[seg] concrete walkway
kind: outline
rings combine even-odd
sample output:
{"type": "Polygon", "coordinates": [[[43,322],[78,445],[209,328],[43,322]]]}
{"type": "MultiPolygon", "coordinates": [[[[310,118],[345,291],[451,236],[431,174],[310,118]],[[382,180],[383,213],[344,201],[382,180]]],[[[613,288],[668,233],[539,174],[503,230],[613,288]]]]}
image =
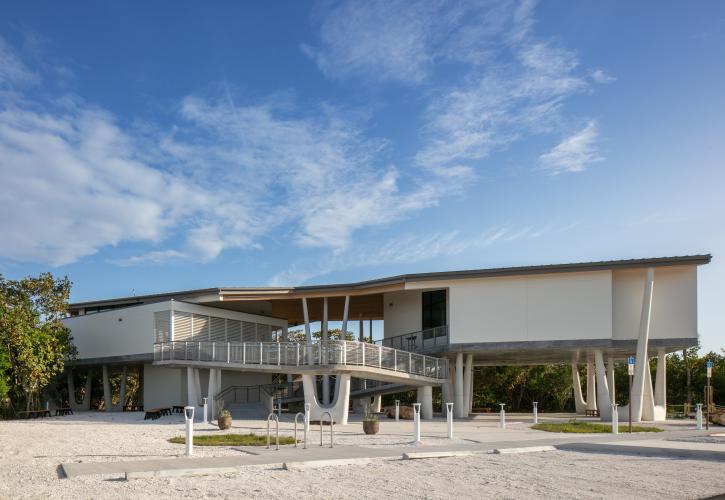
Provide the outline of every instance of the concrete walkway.
{"type": "Polygon", "coordinates": [[[684,432],[668,432],[665,436],[653,434],[648,435],[608,434],[579,436],[556,434],[544,435],[537,439],[498,440],[491,443],[469,443],[432,446],[428,445],[376,446],[339,445],[329,449],[329,442],[323,448],[312,442],[307,449],[284,446],[278,450],[259,447],[239,447],[240,456],[173,458],[103,462],[63,463],[62,468],[67,478],[85,475],[97,475],[101,474],[131,477],[145,477],[220,473],[233,472],[235,468],[249,466],[282,467],[284,463],[331,461],[340,465],[348,461],[399,459],[406,453],[433,452],[438,453],[491,453],[496,449],[505,449],[553,446],[560,450],[595,453],[631,454],[725,461],[725,444],[719,443],[688,442],[671,440],[702,437],[704,433],[684,432]]]}

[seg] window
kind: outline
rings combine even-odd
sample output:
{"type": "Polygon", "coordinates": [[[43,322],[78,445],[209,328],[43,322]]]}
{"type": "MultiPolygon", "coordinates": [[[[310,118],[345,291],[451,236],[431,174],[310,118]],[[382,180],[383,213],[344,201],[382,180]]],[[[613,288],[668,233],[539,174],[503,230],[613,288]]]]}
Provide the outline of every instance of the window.
{"type": "Polygon", "coordinates": [[[433,291],[422,292],[422,329],[427,329],[447,325],[447,319],[446,290],[437,290],[433,291]]]}

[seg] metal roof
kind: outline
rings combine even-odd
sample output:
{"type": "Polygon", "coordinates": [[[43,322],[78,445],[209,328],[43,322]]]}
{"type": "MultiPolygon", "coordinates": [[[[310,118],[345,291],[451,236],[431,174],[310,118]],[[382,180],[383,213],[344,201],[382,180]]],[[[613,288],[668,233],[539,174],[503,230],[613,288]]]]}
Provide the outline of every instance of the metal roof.
{"type": "Polygon", "coordinates": [[[389,285],[402,284],[409,282],[504,276],[526,275],[593,271],[602,270],[685,265],[701,265],[710,263],[712,258],[710,254],[603,261],[480,269],[406,274],[382,278],[349,283],[280,287],[227,287],[196,289],[190,290],[71,303],[70,309],[118,304],[129,304],[182,297],[187,298],[213,294],[221,296],[226,293],[232,295],[236,292],[243,294],[273,295],[279,294],[281,298],[293,292],[311,292],[347,290],[361,290],[389,285]]]}

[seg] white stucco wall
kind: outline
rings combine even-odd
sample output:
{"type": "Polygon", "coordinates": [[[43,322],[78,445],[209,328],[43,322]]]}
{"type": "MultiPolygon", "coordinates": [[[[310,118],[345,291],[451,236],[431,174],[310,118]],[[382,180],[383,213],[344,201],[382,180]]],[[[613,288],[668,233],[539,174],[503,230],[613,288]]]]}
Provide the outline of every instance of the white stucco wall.
{"type": "Polygon", "coordinates": [[[384,337],[391,337],[422,330],[422,292],[419,290],[410,290],[408,291],[397,291],[384,294],[384,337]]]}
{"type": "MultiPolygon", "coordinates": [[[[650,338],[697,338],[697,267],[693,266],[655,267],[652,318],[650,338]]],[[[634,339],[638,336],[646,269],[635,269],[633,270],[618,270],[613,272],[613,338],[618,339],[634,339]]]]}
{"type": "Polygon", "coordinates": [[[184,369],[180,369],[163,367],[144,364],[143,395],[143,404],[146,409],[186,404],[186,373],[184,369]]]}
{"type": "Polygon", "coordinates": [[[611,271],[589,272],[459,280],[449,283],[450,334],[452,343],[559,340],[611,338],[611,271]]]}

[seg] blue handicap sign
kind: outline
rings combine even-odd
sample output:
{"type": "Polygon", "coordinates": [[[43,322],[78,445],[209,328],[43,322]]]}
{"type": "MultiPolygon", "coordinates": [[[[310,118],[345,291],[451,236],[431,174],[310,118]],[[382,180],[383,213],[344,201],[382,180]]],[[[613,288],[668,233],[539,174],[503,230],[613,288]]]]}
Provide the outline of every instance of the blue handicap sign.
{"type": "Polygon", "coordinates": [[[633,356],[629,356],[627,362],[628,364],[633,365],[635,364],[635,357],[633,356]]]}

